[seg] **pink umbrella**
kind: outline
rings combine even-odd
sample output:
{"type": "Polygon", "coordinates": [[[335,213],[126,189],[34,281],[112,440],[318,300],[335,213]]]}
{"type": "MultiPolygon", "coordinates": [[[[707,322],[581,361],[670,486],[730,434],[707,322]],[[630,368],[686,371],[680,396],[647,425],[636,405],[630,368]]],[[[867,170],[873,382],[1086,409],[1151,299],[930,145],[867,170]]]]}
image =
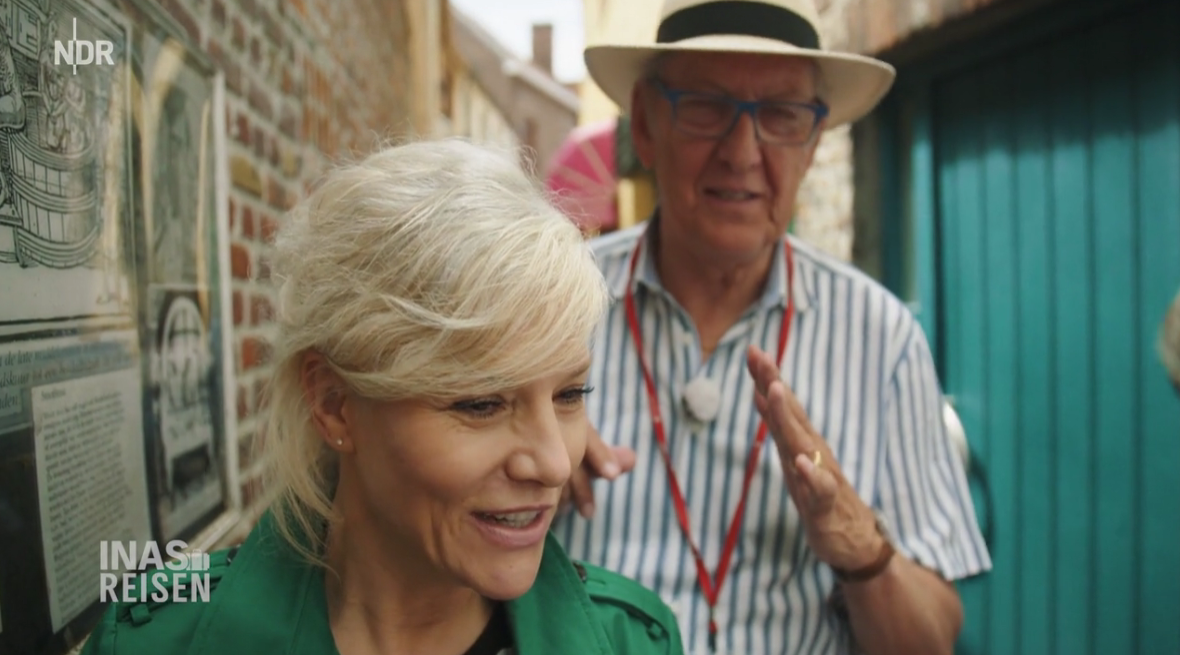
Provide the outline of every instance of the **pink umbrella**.
{"type": "Polygon", "coordinates": [[[616,202],[615,152],[615,136],[617,120],[612,119],[575,128],[550,160],[546,172],[546,187],[555,194],[558,206],[585,231],[609,231],[617,228],[618,222],[616,202]]]}

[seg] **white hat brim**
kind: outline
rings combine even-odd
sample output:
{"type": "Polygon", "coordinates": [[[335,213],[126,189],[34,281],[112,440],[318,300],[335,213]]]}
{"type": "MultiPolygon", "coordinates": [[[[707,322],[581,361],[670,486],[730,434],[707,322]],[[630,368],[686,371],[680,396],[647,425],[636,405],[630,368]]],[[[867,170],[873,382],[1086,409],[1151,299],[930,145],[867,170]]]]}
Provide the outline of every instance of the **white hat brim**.
{"type": "Polygon", "coordinates": [[[664,52],[729,52],[806,57],[814,60],[820,69],[823,80],[822,98],[830,109],[825,128],[829,129],[858,120],[872,110],[892,87],[896,72],[892,66],[877,59],[854,54],[795,47],[777,40],[737,35],[709,35],[666,44],[636,45],[600,45],[587,48],[584,55],[589,74],[607,96],[627,112],[630,108],[632,90],[651,57],[664,52]]]}

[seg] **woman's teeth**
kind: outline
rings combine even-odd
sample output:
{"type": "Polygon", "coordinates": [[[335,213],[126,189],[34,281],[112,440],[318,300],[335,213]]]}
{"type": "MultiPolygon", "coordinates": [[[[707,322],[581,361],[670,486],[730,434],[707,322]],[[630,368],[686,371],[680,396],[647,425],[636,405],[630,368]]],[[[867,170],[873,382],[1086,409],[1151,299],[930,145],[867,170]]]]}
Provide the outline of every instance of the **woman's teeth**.
{"type": "Polygon", "coordinates": [[[528,511],[502,514],[479,513],[480,518],[512,528],[521,528],[526,527],[534,522],[541,513],[537,511],[528,511]]]}

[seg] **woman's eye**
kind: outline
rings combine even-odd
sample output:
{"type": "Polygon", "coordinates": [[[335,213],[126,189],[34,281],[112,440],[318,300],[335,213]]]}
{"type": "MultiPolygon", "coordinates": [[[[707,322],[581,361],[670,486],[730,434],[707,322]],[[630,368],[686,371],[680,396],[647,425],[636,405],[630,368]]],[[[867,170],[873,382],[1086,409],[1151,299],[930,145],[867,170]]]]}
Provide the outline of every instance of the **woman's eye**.
{"type": "Polygon", "coordinates": [[[465,400],[453,404],[452,409],[469,415],[478,418],[485,418],[490,417],[496,413],[503,405],[502,401],[490,399],[479,399],[475,400],[465,400]]]}
{"type": "Polygon", "coordinates": [[[581,386],[562,391],[558,397],[559,401],[566,404],[578,404],[584,401],[585,396],[592,392],[594,388],[587,386],[581,386]]]}

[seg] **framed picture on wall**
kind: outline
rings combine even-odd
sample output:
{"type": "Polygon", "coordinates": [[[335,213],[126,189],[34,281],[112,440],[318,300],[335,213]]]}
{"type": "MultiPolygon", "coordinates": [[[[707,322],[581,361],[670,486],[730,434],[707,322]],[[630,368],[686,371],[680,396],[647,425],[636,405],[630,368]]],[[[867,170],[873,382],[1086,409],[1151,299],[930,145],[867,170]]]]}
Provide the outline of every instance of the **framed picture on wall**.
{"type": "Polygon", "coordinates": [[[231,508],[230,456],[226,403],[232,360],[225,357],[228,279],[221,226],[226,223],[218,174],[220,162],[224,161],[223,96],[221,76],[206,58],[192,48],[155,4],[141,5],[133,62],[142,98],[136,123],[140,137],[138,179],[142,191],[138,239],[144,345],[150,493],[158,539],[193,539],[231,508]]]}
{"type": "Polygon", "coordinates": [[[0,652],[40,654],[61,652],[89,630],[99,615],[99,542],[104,539],[145,540],[153,536],[147,481],[141,342],[138,325],[138,278],[134,225],[138,193],[135,180],[134,85],[129,56],[134,26],[120,6],[97,0],[5,0],[0,3],[0,290],[0,492],[0,652]]]}
{"type": "Polygon", "coordinates": [[[0,620],[0,653],[59,655],[75,647],[94,625],[106,605],[100,601],[100,544],[104,541],[138,542],[180,540],[205,551],[237,521],[236,422],[231,341],[224,91],[222,75],[185,38],[183,33],[153,0],[0,0],[0,294],[0,620]]]}

